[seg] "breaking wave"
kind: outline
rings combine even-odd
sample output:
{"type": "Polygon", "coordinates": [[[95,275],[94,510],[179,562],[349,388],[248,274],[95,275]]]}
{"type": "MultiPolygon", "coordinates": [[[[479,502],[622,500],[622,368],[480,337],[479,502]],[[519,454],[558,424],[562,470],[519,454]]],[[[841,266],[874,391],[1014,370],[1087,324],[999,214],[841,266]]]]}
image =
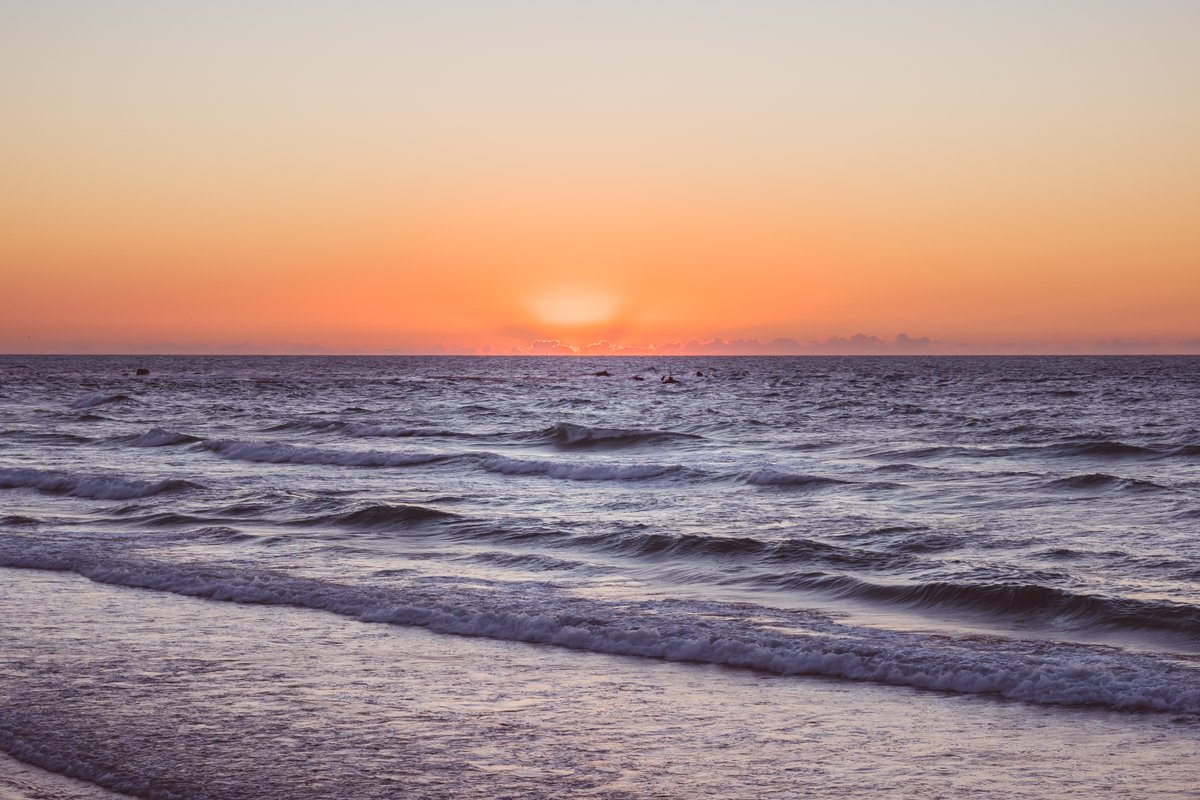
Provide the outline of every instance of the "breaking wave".
{"type": "Polygon", "coordinates": [[[294,524],[307,525],[334,525],[362,530],[379,531],[410,527],[417,524],[446,520],[458,519],[458,515],[451,512],[425,506],[406,504],[376,504],[344,513],[319,516],[296,521],[294,524]]]}
{"type": "Polygon", "coordinates": [[[130,402],[134,399],[127,395],[119,393],[93,392],[85,395],[72,402],[71,407],[77,409],[85,409],[113,403],[130,402]]]}
{"type": "Polygon", "coordinates": [[[136,447],[160,447],[194,443],[200,441],[199,437],[189,435],[159,428],[153,428],[147,432],[132,439],[129,444],[136,447]]]}
{"type": "Polygon", "coordinates": [[[1111,628],[1164,631],[1200,640],[1200,606],[1179,603],[1082,594],[1034,583],[965,583],[938,581],[910,584],[881,584],[846,575],[804,573],[762,577],[763,582],[778,588],[815,591],[841,598],[870,601],[913,608],[977,612],[989,618],[1022,618],[1077,629],[1099,629],[1111,628]]]}
{"type": "Polygon", "coordinates": [[[704,438],[697,435],[678,432],[656,430],[611,428],[597,427],[563,422],[559,422],[534,434],[534,439],[566,448],[616,448],[658,443],[675,440],[698,440],[704,438]]]}
{"type": "Polygon", "coordinates": [[[324,611],[366,622],[425,627],[432,632],[543,644],[605,654],[723,665],[782,675],[816,675],[958,693],[995,695],[1037,704],[1095,706],[1118,710],[1200,715],[1200,668],[1183,661],[1081,645],[976,637],[934,636],[842,625],[816,614],[780,611],[747,604],[730,605],[689,601],[614,601],[562,595],[541,584],[533,588],[493,582],[484,587],[455,583],[412,583],[394,588],[349,584],[223,565],[174,564],[111,558],[13,536],[0,539],[0,566],[75,572],[94,581],[220,601],[291,606],[324,611]]]}
{"type": "Polygon", "coordinates": [[[174,479],[153,481],[101,475],[77,475],[64,472],[24,468],[0,469],[0,488],[31,488],[50,493],[92,499],[117,500],[132,499],[201,487],[186,480],[174,479]]]}
{"type": "Polygon", "coordinates": [[[368,467],[399,467],[433,463],[448,460],[448,456],[430,453],[396,453],[373,450],[365,451],[347,451],[298,446],[278,443],[230,440],[204,441],[201,447],[226,458],[252,462],[282,464],[332,465],[368,467]]]}

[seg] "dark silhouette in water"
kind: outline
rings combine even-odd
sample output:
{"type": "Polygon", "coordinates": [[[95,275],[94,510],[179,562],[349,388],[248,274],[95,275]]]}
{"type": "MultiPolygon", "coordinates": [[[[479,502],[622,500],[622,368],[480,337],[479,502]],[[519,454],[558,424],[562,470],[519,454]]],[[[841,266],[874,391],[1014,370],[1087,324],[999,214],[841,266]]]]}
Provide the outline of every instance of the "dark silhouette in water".
{"type": "Polygon", "coordinates": [[[639,375],[633,375],[632,377],[631,375],[631,380],[640,381],[644,381],[645,379],[643,376],[639,375]]]}
{"type": "Polygon", "coordinates": [[[607,377],[612,374],[607,370],[599,370],[601,371],[594,372],[593,375],[599,377],[607,377]]]}
{"type": "Polygon", "coordinates": [[[673,377],[673,373],[669,368],[668,375],[660,377],[660,382],[674,384],[679,382],[673,377]]]}
{"type": "Polygon", "coordinates": [[[135,374],[139,376],[150,375],[150,370],[146,368],[138,368],[135,374]]]}

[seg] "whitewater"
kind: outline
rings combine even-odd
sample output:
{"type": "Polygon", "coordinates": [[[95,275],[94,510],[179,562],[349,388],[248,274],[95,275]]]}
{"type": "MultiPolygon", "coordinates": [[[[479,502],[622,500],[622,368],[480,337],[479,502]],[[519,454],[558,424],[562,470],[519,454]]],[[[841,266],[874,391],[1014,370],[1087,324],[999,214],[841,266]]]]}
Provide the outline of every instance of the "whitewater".
{"type": "Polygon", "coordinates": [[[1195,797],[1200,718],[1200,359],[1190,357],[836,358],[100,357],[1,356],[0,370],[0,797],[325,797],[1195,797]]]}

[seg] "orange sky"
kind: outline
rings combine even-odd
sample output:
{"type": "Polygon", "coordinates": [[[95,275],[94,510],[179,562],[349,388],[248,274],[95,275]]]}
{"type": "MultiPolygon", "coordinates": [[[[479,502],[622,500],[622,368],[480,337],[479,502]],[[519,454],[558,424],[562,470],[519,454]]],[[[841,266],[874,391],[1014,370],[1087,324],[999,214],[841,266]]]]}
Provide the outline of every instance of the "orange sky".
{"type": "Polygon", "coordinates": [[[7,114],[0,177],[0,352],[524,352],[543,339],[581,349],[600,340],[640,352],[1200,352],[1200,5],[1182,2],[949,3],[614,2],[607,4],[449,0],[445,3],[216,2],[195,8],[130,0],[100,4],[10,2],[0,5],[0,97],[7,114]]]}

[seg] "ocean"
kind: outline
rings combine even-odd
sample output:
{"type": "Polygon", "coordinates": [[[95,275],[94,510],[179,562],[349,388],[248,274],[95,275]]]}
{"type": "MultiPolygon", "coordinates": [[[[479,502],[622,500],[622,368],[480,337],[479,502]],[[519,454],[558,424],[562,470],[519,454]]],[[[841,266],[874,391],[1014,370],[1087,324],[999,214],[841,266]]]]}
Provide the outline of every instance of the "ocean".
{"type": "Polygon", "coordinates": [[[0,356],[0,798],[999,797],[1200,797],[1200,357],[697,357],[657,358],[104,356],[0,356]]]}

